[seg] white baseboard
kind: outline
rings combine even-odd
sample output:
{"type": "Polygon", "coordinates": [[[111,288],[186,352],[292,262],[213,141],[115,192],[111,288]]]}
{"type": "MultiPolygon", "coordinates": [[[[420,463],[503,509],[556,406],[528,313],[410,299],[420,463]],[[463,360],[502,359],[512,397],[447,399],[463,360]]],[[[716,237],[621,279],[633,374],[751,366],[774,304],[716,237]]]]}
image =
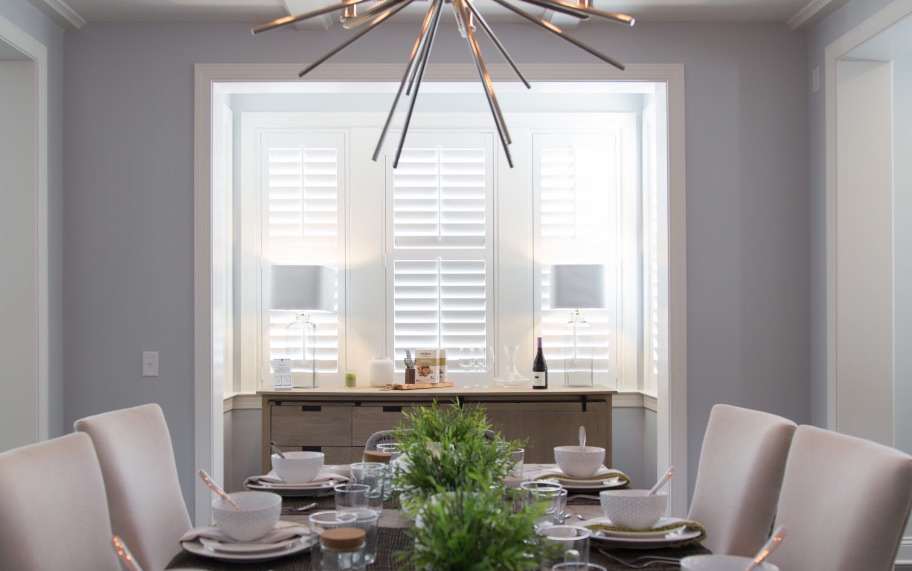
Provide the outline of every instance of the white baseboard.
{"type": "Polygon", "coordinates": [[[897,556],[895,569],[898,571],[912,571],[912,536],[904,536],[901,541],[897,556]]]}

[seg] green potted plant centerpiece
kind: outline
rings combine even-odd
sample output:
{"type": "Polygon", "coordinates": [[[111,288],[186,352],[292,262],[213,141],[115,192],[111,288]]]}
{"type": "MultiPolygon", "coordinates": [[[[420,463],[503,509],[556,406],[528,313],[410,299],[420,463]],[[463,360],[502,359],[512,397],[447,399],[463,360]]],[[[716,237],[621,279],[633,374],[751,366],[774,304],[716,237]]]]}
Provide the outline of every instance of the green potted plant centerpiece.
{"type": "Polygon", "coordinates": [[[415,539],[415,548],[403,554],[417,569],[429,571],[466,570],[517,570],[537,568],[542,539],[535,533],[535,523],[539,514],[537,504],[513,505],[503,481],[512,469],[512,453],[524,445],[521,441],[504,441],[493,431],[482,407],[467,407],[458,402],[443,407],[436,400],[430,406],[417,408],[405,415],[396,432],[405,465],[393,475],[394,486],[401,490],[400,498],[403,510],[416,524],[408,531],[415,539]]]}

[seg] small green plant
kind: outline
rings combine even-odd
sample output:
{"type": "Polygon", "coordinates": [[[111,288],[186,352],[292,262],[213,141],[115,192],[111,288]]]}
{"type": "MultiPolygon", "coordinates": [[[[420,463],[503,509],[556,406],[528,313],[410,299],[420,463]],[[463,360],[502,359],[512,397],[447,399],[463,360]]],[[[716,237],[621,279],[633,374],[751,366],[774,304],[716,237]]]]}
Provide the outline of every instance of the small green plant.
{"type": "Polygon", "coordinates": [[[538,515],[535,506],[525,506],[514,513],[512,503],[504,501],[503,490],[489,487],[481,490],[471,491],[461,490],[438,494],[429,498],[419,511],[415,524],[408,532],[415,540],[415,549],[401,554],[402,559],[409,560],[418,570],[449,571],[480,571],[537,569],[544,546],[542,538],[533,529],[538,515]]]}
{"type": "Polygon", "coordinates": [[[430,407],[419,407],[410,413],[404,413],[405,418],[398,428],[398,437],[406,466],[396,472],[394,483],[407,499],[403,506],[407,511],[413,511],[408,504],[414,502],[420,506],[424,498],[444,492],[460,491],[467,492],[478,491],[492,486],[499,487],[512,468],[512,452],[524,446],[522,441],[502,441],[498,435],[492,432],[483,407],[466,407],[457,402],[450,406],[443,407],[435,400],[430,407]]]}

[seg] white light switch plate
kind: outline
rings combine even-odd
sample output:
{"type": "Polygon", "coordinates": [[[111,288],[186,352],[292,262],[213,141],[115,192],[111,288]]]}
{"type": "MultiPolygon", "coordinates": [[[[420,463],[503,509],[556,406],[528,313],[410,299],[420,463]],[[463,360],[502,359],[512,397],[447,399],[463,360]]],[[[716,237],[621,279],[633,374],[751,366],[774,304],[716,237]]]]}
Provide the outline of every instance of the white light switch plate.
{"type": "Polygon", "coordinates": [[[156,351],[144,351],[142,357],[142,375],[145,377],[155,377],[159,376],[159,353],[156,351]]]}

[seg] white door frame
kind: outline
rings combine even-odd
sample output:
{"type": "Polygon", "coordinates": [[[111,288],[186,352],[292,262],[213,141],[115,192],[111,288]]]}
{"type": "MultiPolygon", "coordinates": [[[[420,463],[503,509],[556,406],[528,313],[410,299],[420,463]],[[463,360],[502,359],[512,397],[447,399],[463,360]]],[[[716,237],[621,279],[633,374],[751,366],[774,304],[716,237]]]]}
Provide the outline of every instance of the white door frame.
{"type": "Polygon", "coordinates": [[[837,426],[837,327],[837,293],[836,289],[837,271],[837,122],[837,66],[840,60],[862,44],[912,13],[912,3],[908,0],[896,0],[832,43],[825,50],[825,115],[826,127],[825,142],[826,236],[826,305],[827,309],[826,330],[827,427],[833,429],[837,426]]]}
{"type": "MultiPolygon", "coordinates": [[[[686,286],[684,77],[683,65],[629,65],[623,73],[603,65],[524,65],[523,73],[530,81],[566,81],[583,80],[665,82],[668,92],[668,193],[665,206],[668,210],[668,226],[663,234],[668,272],[668,345],[658,385],[657,428],[658,437],[657,472],[664,472],[667,466],[675,465],[680,476],[669,483],[670,514],[682,516],[686,515],[688,495],[687,467],[686,286]]],[[[300,66],[293,64],[196,64],[195,69],[194,217],[195,251],[195,434],[196,464],[220,480],[222,467],[215,464],[221,452],[213,450],[215,426],[221,425],[214,416],[222,413],[222,402],[212,402],[222,388],[213,386],[218,368],[213,359],[218,352],[213,345],[213,323],[212,290],[220,284],[213,284],[213,207],[212,144],[213,102],[218,83],[265,81],[286,81],[297,76],[300,66]]],[[[401,78],[401,65],[338,64],[321,66],[308,75],[313,81],[371,81],[398,82],[401,78]]],[[[472,65],[437,65],[426,70],[428,81],[477,81],[477,71],[472,65]]],[[[198,480],[195,491],[196,523],[209,521],[210,510],[209,493],[198,480]]],[[[512,78],[508,65],[493,65],[488,68],[492,78],[512,78]]]]}
{"type": "MultiPolygon", "coordinates": [[[[48,389],[49,360],[48,337],[49,333],[48,288],[48,219],[47,215],[48,145],[48,50],[44,44],[8,20],[0,16],[0,40],[9,44],[34,63],[34,99],[36,103],[36,114],[34,126],[35,163],[21,167],[30,171],[35,203],[34,237],[35,249],[33,253],[36,271],[35,313],[36,335],[34,341],[36,360],[34,364],[36,397],[35,424],[34,430],[38,440],[46,440],[49,434],[48,389]]],[[[8,272],[16,269],[7,267],[8,272]]],[[[22,378],[16,382],[25,382],[22,378]]]]}

